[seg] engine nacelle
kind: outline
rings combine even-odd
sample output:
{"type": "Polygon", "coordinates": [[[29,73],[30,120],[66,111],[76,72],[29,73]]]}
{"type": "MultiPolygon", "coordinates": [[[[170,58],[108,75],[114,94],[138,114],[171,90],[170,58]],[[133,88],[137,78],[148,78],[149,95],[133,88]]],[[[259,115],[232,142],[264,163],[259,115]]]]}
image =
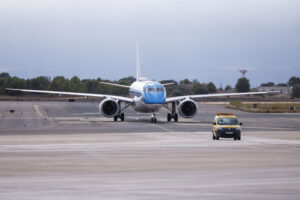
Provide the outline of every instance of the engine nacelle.
{"type": "Polygon", "coordinates": [[[101,102],[99,106],[99,109],[100,113],[106,117],[114,117],[118,112],[120,108],[120,107],[117,101],[112,99],[106,99],[102,101],[101,102]]]}
{"type": "Polygon", "coordinates": [[[178,111],[181,116],[185,118],[192,118],[196,115],[198,110],[198,106],[197,106],[196,102],[190,99],[186,99],[182,101],[181,101],[178,107],[178,111]]]}

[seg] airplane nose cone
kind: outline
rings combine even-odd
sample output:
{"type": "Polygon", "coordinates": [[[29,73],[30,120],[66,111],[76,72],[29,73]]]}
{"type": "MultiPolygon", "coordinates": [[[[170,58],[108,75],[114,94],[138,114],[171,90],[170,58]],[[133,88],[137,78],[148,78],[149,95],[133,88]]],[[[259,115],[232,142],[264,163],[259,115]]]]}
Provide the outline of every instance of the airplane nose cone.
{"type": "Polygon", "coordinates": [[[160,83],[156,82],[152,82],[145,85],[143,91],[144,91],[143,95],[143,99],[144,103],[149,104],[163,104],[165,103],[165,99],[166,95],[165,94],[165,90],[163,86],[160,83]]]}
{"type": "Polygon", "coordinates": [[[158,92],[154,93],[150,92],[149,92],[145,93],[145,94],[143,98],[143,101],[147,104],[164,104],[165,102],[165,97],[164,92],[158,92]]]}

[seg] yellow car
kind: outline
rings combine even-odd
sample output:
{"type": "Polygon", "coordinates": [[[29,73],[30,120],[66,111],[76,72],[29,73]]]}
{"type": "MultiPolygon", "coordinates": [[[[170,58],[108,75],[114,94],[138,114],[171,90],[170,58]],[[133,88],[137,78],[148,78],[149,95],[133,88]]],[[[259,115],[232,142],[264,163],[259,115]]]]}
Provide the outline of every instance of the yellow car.
{"type": "Polygon", "coordinates": [[[219,140],[220,137],[229,138],[234,138],[234,140],[240,140],[241,138],[241,127],[242,123],[240,123],[238,119],[234,114],[230,113],[217,113],[214,120],[213,125],[212,133],[213,135],[213,139],[219,140]]]}

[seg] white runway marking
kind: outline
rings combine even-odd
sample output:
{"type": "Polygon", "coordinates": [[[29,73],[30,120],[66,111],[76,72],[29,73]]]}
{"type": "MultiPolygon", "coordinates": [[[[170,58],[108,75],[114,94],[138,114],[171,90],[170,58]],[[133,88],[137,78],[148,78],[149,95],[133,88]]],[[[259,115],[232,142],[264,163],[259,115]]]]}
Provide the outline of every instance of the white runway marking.
{"type": "Polygon", "coordinates": [[[87,117],[89,118],[81,117],[55,117],[54,119],[57,121],[69,121],[73,122],[77,121],[92,122],[98,122],[113,121],[113,119],[112,118],[98,117],[87,117]]]}
{"type": "MultiPolygon", "coordinates": [[[[147,140],[122,141],[102,142],[101,138],[103,135],[104,139],[108,134],[102,134],[95,138],[99,141],[91,140],[83,140],[83,142],[75,141],[71,143],[56,143],[56,140],[50,140],[47,144],[5,145],[0,145],[0,152],[11,151],[31,151],[35,150],[44,151],[63,151],[67,150],[72,151],[84,150],[119,149],[126,149],[149,148],[165,148],[174,147],[178,148],[201,147],[212,147],[216,148],[221,147],[221,148],[228,147],[237,147],[255,145],[300,145],[300,140],[276,139],[269,139],[254,137],[246,136],[245,135],[241,141],[235,141],[231,139],[211,140],[211,133],[204,132],[186,133],[171,133],[165,134],[154,132],[156,133],[135,133],[130,135],[140,139],[147,136],[147,140]]],[[[4,135],[1,139],[3,144],[5,144],[5,138],[4,135]]],[[[86,134],[86,138],[88,138],[90,134],[86,134]]],[[[34,136],[32,136],[32,141],[34,141],[34,136]]],[[[11,137],[8,138],[11,140],[11,137]]]]}
{"type": "Polygon", "coordinates": [[[61,124],[89,124],[89,122],[87,121],[61,121],[57,123],[61,124]]]}

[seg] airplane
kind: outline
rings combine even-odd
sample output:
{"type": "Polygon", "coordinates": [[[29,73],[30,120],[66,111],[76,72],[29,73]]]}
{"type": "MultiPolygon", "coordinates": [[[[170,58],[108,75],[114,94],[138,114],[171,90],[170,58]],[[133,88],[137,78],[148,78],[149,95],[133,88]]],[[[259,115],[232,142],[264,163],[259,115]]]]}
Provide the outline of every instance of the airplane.
{"type": "Polygon", "coordinates": [[[129,97],[117,96],[105,94],[78,93],[74,92],[53,91],[41,90],[16,89],[12,88],[6,88],[6,90],[36,93],[56,94],[63,95],[94,97],[104,98],[99,105],[99,112],[105,117],[112,118],[117,122],[119,118],[122,122],[125,119],[124,110],[131,106],[133,107],[135,111],[142,113],[152,113],[151,118],[151,123],[156,123],[157,120],[156,116],[160,109],[164,107],[169,110],[167,117],[168,122],[172,121],[172,118],[176,123],[178,120],[178,114],[184,118],[192,118],[196,116],[198,111],[198,107],[196,101],[197,99],[213,97],[229,96],[252,95],[272,93],[276,93],[278,91],[266,92],[256,92],[234,93],[203,94],[195,95],[190,95],[171,97],[167,97],[165,86],[171,85],[171,83],[162,84],[156,81],[152,81],[146,78],[140,76],[140,70],[139,45],[137,42],[136,63],[136,81],[129,86],[112,83],[102,82],[100,83],[129,89],[129,97]],[[123,107],[121,103],[125,104],[123,107]]]}

